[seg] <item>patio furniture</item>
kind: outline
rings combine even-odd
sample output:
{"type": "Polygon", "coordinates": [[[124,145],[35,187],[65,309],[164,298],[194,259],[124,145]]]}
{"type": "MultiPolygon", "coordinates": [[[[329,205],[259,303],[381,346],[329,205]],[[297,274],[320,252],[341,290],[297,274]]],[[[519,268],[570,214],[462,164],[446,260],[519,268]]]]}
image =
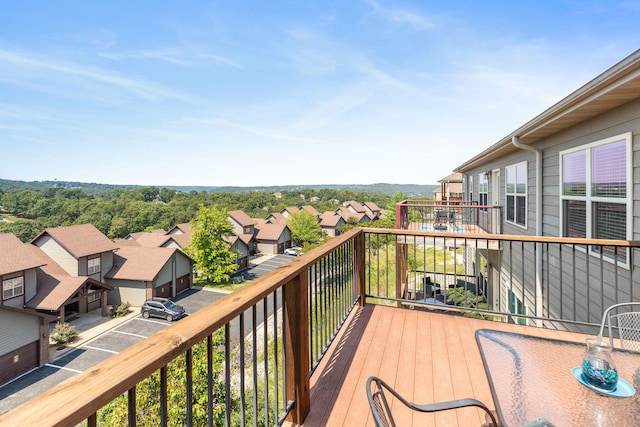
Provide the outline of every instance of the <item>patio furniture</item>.
{"type": "Polygon", "coordinates": [[[603,315],[600,331],[598,336],[602,338],[605,326],[608,326],[609,341],[612,346],[614,345],[614,335],[613,331],[617,329],[621,348],[640,351],[640,302],[628,302],[613,305],[606,309],[603,315]],[[619,310],[624,308],[626,311],[619,310]]]}
{"type": "MultiPolygon", "coordinates": [[[[505,427],[526,425],[531,422],[545,422],[559,426],[568,425],[583,426],[623,426],[640,419],[639,394],[628,397],[618,392],[597,392],[582,384],[574,372],[577,367],[578,376],[586,346],[583,342],[572,342],[485,329],[476,331],[476,338],[493,397],[500,425],[505,427]]],[[[613,353],[619,376],[637,389],[640,381],[640,353],[615,349],[613,353]]]]}
{"type": "Polygon", "coordinates": [[[405,406],[415,411],[428,413],[461,408],[466,407],[478,407],[485,411],[491,421],[493,426],[497,426],[495,418],[493,414],[486,405],[479,401],[471,398],[428,404],[417,404],[410,402],[405,399],[380,378],[373,376],[368,378],[366,386],[367,396],[374,420],[377,427],[395,427],[396,425],[390,409],[388,401],[385,393],[388,392],[401,402],[405,406]]]}

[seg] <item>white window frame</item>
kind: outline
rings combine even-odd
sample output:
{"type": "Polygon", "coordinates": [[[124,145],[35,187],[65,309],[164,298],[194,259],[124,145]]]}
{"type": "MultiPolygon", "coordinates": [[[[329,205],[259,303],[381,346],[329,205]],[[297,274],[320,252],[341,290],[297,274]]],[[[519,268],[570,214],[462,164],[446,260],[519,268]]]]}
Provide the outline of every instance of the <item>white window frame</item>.
{"type": "Polygon", "coordinates": [[[87,261],[87,275],[93,275],[101,272],[101,257],[96,257],[94,258],[89,258],[87,261]]]}
{"type": "Polygon", "coordinates": [[[515,324],[526,325],[528,324],[528,319],[523,317],[519,317],[518,315],[527,315],[528,308],[524,302],[524,298],[520,298],[520,297],[515,291],[511,289],[507,289],[508,302],[508,311],[514,319],[515,324]]]}
{"type": "Polygon", "coordinates": [[[505,221],[513,225],[526,229],[527,227],[528,217],[527,213],[528,209],[528,165],[527,161],[524,161],[505,167],[505,194],[504,207],[505,211],[504,213],[505,221]],[[518,168],[524,168],[524,223],[517,222],[518,202],[517,204],[518,197],[522,197],[522,193],[518,193],[517,184],[518,186],[518,168]],[[514,215],[513,219],[509,219],[508,212],[508,203],[509,197],[513,197],[514,203],[513,209],[514,215]],[[511,169],[514,170],[515,177],[515,181],[513,184],[513,192],[509,191],[509,183],[510,185],[509,177],[511,169]]]}
{"type": "MultiPolygon", "coordinates": [[[[478,202],[480,206],[488,206],[489,183],[488,174],[484,173],[480,173],[478,176],[478,202]]],[[[486,207],[479,209],[485,212],[488,211],[486,207]]]]}
{"type": "Polygon", "coordinates": [[[7,279],[2,281],[2,299],[7,300],[18,297],[24,294],[24,276],[19,276],[7,279]]]}
{"type": "MultiPolygon", "coordinates": [[[[626,209],[626,221],[625,240],[632,240],[633,226],[633,166],[632,133],[628,132],[558,152],[559,154],[559,191],[560,235],[565,237],[564,202],[570,200],[585,201],[586,211],[586,238],[598,238],[593,236],[594,224],[594,203],[607,203],[624,205],[626,209]],[[621,141],[625,141],[626,161],[626,198],[592,196],[592,150],[603,145],[621,141]],[[563,184],[563,156],[582,151],[586,153],[586,183],[585,196],[564,195],[563,184]]],[[[629,267],[629,254],[627,250],[624,260],[616,260],[605,253],[603,259],[625,267],[629,267]]],[[[591,253],[600,257],[600,252],[595,251],[592,246],[591,253]]]]}

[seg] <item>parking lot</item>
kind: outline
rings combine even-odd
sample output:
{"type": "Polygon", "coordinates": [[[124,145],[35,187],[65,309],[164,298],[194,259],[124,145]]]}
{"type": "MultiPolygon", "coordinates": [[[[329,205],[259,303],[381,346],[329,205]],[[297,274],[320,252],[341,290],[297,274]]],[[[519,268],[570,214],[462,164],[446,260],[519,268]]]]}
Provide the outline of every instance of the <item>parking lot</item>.
{"type": "MultiPolygon", "coordinates": [[[[59,350],[51,346],[51,362],[26,374],[19,378],[0,387],[0,414],[10,410],[67,379],[82,372],[165,328],[171,324],[165,320],[154,318],[144,319],[139,313],[139,307],[133,307],[134,311],[125,319],[116,319],[104,318],[102,328],[108,328],[103,331],[96,327],[86,331],[87,335],[92,334],[91,338],[73,347],[65,347],[59,350]],[[109,329],[109,322],[118,323],[109,329]]],[[[187,313],[192,313],[225,296],[225,292],[197,288],[193,288],[171,299],[184,307],[187,313]]],[[[294,259],[294,256],[276,254],[240,272],[246,280],[253,280],[294,259]]],[[[245,314],[247,324],[245,334],[251,332],[251,311],[245,314]]],[[[269,316],[273,311],[273,294],[267,298],[269,316]]],[[[262,301],[258,309],[257,323],[261,323],[263,319],[262,301]]],[[[234,320],[231,327],[237,330],[238,326],[234,320]]]]}
{"type": "MultiPolygon", "coordinates": [[[[165,320],[152,318],[146,319],[139,315],[139,307],[134,307],[135,312],[131,313],[128,318],[120,322],[114,319],[105,318],[105,322],[117,322],[117,326],[105,331],[75,347],[66,347],[61,350],[51,347],[52,356],[51,362],[5,385],[0,388],[0,414],[8,411],[48,389],[69,378],[82,372],[165,328],[171,324],[165,320]]],[[[174,300],[184,306],[187,313],[192,313],[226,295],[221,292],[195,288],[178,295],[174,300]]],[[[87,330],[87,335],[92,332],[87,330]]]]}

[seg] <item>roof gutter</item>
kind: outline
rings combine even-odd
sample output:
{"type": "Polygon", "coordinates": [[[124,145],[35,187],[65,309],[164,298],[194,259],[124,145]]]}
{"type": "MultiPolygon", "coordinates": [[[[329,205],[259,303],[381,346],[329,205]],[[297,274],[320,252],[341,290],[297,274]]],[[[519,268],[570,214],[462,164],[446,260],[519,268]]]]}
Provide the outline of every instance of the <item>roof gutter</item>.
{"type": "MultiPolygon", "coordinates": [[[[512,136],[511,141],[514,147],[535,153],[536,157],[536,200],[535,204],[536,220],[536,236],[542,236],[543,229],[542,224],[542,209],[543,199],[542,194],[543,152],[541,149],[520,143],[518,136],[512,136]]],[[[535,295],[536,313],[542,313],[543,308],[542,293],[542,251],[539,243],[537,243],[535,264],[536,263],[535,295]]],[[[541,322],[537,320],[538,326],[542,326],[541,322]]]]}

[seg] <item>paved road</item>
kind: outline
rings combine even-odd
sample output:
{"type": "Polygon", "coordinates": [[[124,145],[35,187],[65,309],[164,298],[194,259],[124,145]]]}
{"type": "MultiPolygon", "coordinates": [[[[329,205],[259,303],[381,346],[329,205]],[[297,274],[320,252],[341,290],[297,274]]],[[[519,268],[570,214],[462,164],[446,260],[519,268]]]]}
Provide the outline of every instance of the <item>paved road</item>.
{"type": "MultiPolygon", "coordinates": [[[[8,411],[63,381],[86,370],[113,355],[167,327],[171,324],[165,320],[152,318],[144,319],[138,314],[122,323],[73,349],[66,349],[63,354],[57,357],[53,354],[53,361],[5,385],[0,388],[0,414],[8,411]]],[[[186,313],[193,313],[227,294],[222,292],[193,288],[177,296],[174,300],[185,307],[186,313]]],[[[245,278],[250,280],[261,276],[294,258],[286,255],[278,255],[262,263],[245,270],[245,278]]],[[[253,319],[252,310],[245,312],[245,335],[252,332],[253,319]]],[[[263,301],[257,305],[256,321],[258,325],[263,322],[264,314],[263,301]]],[[[238,337],[239,325],[238,318],[231,322],[232,336],[238,337]]],[[[273,296],[270,295],[267,304],[268,310],[267,317],[273,314],[273,296]]]]}
{"type": "Polygon", "coordinates": [[[241,275],[247,280],[253,280],[260,277],[274,269],[294,259],[294,256],[279,254],[281,255],[276,255],[258,264],[252,266],[236,274],[237,276],[241,275]]]}

